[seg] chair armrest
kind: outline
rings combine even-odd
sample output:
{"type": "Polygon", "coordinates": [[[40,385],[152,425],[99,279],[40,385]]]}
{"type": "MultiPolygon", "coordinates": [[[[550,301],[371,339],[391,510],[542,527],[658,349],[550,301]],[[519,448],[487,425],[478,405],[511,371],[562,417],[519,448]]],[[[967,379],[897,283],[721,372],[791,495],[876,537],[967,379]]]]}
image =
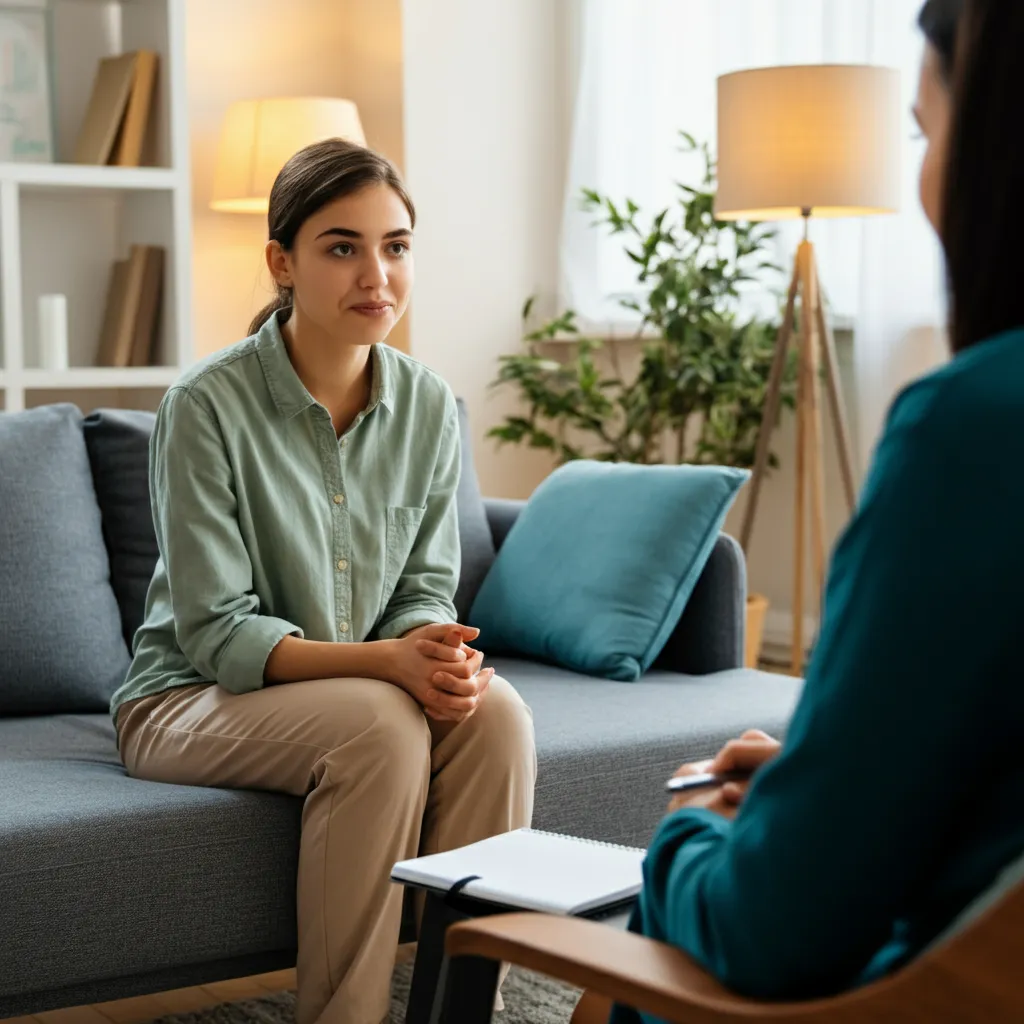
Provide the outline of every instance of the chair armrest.
{"type": "Polygon", "coordinates": [[[527,505],[525,500],[484,498],[484,506],[496,551],[500,548],[523,508],[527,505]]]}
{"type": "Polygon", "coordinates": [[[727,534],[720,534],[681,618],[658,660],[655,667],[686,674],[701,675],[744,667],[747,586],[745,558],[738,542],[727,534]]]}
{"type": "Polygon", "coordinates": [[[584,919],[531,913],[520,913],[477,918],[448,928],[445,947],[451,957],[470,956],[519,965],[605,997],[667,1021],[684,1021],[688,1024],[719,1024],[760,1015],[764,1005],[732,994],[680,950],[641,936],[584,919]]]}

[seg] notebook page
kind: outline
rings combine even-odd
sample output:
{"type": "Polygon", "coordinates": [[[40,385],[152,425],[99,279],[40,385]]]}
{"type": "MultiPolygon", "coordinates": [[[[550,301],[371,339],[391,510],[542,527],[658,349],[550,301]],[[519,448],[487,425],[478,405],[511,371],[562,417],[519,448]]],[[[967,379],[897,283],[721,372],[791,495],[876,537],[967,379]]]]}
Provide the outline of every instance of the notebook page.
{"type": "Polygon", "coordinates": [[[518,908],[558,914],[583,913],[626,900],[640,891],[644,850],[603,844],[523,828],[448,852],[397,863],[391,877],[397,881],[444,890],[471,874],[481,876],[460,890],[466,895],[518,908]]]}

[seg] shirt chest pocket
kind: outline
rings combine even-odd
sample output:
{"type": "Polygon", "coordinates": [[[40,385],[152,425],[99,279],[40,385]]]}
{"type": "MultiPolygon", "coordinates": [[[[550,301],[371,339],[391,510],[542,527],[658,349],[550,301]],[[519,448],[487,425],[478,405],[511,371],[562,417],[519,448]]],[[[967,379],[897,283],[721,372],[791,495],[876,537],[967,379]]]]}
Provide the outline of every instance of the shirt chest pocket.
{"type": "Polygon", "coordinates": [[[424,515],[425,509],[417,507],[389,506],[386,513],[385,566],[383,586],[380,604],[381,615],[392,596],[414,546],[424,515]]]}

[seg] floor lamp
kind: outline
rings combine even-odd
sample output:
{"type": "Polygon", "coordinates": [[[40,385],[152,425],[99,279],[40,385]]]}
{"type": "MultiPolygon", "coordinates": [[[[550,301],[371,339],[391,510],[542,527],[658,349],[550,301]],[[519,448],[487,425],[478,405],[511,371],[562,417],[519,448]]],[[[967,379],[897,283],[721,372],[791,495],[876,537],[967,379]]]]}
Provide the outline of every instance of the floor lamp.
{"type": "Polygon", "coordinates": [[[805,65],[757,69],[725,75],[718,79],[718,183],[714,215],[723,220],[770,221],[803,217],[805,235],[797,251],[785,309],[772,366],[741,537],[744,552],[748,549],[769,454],[771,434],[778,420],[782,383],[790,347],[795,343],[798,354],[795,472],[796,476],[791,668],[795,675],[803,671],[804,564],[808,502],[813,579],[822,597],[825,571],[825,516],[821,386],[823,376],[837,439],[840,469],[847,503],[852,513],[855,499],[854,473],[846,415],[837,370],[834,340],[822,300],[815,249],[808,236],[810,218],[860,216],[896,211],[899,199],[900,109],[900,72],[880,67],[853,65],[805,65]]]}

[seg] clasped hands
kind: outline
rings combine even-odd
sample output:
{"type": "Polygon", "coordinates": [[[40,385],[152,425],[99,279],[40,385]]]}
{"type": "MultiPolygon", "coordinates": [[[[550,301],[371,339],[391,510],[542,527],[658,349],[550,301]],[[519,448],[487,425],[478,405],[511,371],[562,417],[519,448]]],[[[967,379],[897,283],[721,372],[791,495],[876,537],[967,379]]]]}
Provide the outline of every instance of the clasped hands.
{"type": "Polygon", "coordinates": [[[461,722],[474,713],[485,695],[494,672],[493,668],[482,668],[483,653],[467,645],[479,635],[479,629],[455,623],[425,625],[410,631],[393,643],[391,662],[392,681],[407,691],[423,708],[426,715],[438,721],[461,722]]]}

